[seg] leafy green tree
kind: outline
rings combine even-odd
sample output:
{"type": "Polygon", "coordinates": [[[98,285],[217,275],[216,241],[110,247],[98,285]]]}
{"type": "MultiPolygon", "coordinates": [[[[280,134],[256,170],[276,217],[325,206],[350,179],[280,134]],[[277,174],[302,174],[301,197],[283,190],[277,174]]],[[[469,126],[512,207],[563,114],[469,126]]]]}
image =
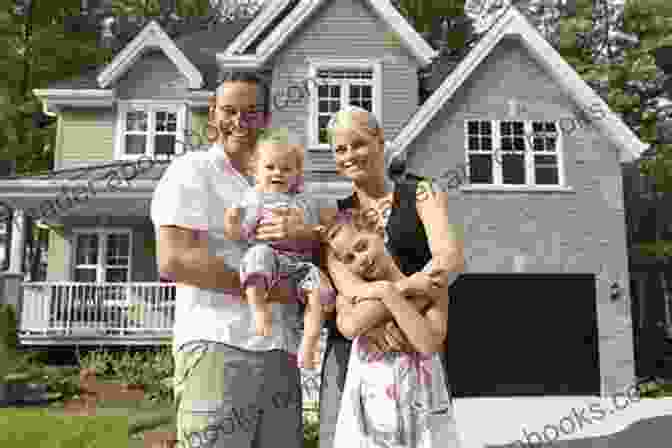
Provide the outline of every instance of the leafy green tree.
{"type": "Polygon", "coordinates": [[[16,160],[16,173],[29,173],[48,169],[53,166],[53,154],[55,126],[40,130],[33,125],[32,114],[42,110],[42,105],[32,93],[33,88],[44,88],[51,82],[75,76],[88,66],[97,63],[107,55],[97,47],[96,35],[91,33],[65,33],[64,18],[79,12],[79,0],[60,0],[56,2],[44,0],[34,0],[23,8],[17,8],[14,1],[0,0],[0,34],[5,44],[0,46],[0,70],[3,74],[3,81],[0,85],[0,157],[6,160],[16,160]]]}
{"type": "Polygon", "coordinates": [[[393,3],[414,28],[433,41],[442,38],[442,25],[445,20],[448,26],[446,38],[448,48],[458,50],[464,48],[467,42],[472,36],[474,32],[472,21],[464,14],[465,0],[443,0],[439,1],[425,0],[393,0],[393,3]]]}
{"type": "MultiPolygon", "coordinates": [[[[65,26],[66,18],[79,13],[79,0],[66,0],[52,1],[44,0],[20,1],[0,0],[0,34],[4,44],[0,46],[0,72],[4,73],[0,87],[0,159],[14,161],[14,169],[17,174],[26,174],[51,169],[53,165],[53,155],[55,140],[55,125],[40,128],[34,125],[33,118],[35,113],[42,111],[42,104],[31,92],[36,88],[44,88],[51,82],[79,75],[87,66],[96,65],[107,57],[106,51],[97,47],[97,34],[85,32],[81,33],[66,32],[65,26]]],[[[39,256],[39,245],[34,244],[31,219],[26,221],[27,250],[39,256]]]]}

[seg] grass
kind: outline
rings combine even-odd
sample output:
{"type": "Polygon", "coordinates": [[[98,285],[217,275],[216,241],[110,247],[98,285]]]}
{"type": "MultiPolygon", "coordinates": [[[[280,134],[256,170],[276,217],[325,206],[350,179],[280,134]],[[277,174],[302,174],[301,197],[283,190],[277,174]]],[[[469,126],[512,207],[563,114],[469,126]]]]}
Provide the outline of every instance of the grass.
{"type": "Polygon", "coordinates": [[[51,409],[8,408],[0,410],[0,446],[16,448],[115,448],[126,445],[128,438],[129,419],[127,415],[114,415],[90,417],[80,416],[70,416],[53,412],[51,409]]]}

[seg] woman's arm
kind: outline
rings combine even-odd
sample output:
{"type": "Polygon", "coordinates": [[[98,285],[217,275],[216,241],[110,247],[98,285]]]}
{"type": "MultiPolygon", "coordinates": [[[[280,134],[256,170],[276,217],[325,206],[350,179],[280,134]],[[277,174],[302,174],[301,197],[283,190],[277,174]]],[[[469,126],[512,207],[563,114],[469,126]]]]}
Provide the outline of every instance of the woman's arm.
{"type": "Polygon", "coordinates": [[[416,200],[418,214],[424,226],[432,256],[432,269],[429,274],[433,277],[441,279],[441,286],[448,286],[459,273],[463,272],[465,267],[464,258],[464,244],[463,233],[460,226],[449,223],[448,212],[448,192],[440,190],[437,184],[422,180],[418,185],[416,200]]]}
{"type": "Polygon", "coordinates": [[[445,340],[447,333],[448,299],[447,295],[434,303],[424,316],[407,301],[396,287],[392,286],[385,291],[382,301],[392,314],[398,326],[402,330],[408,341],[417,351],[426,354],[430,354],[443,351],[445,340]]]}
{"type": "MultiPolygon", "coordinates": [[[[360,300],[351,304],[351,297],[381,298],[372,292],[371,283],[354,274],[336,258],[332,251],[326,246],[327,267],[333,281],[334,286],[345,303],[340,312],[337,304],[337,324],[342,334],[350,339],[367,332],[370,329],[392,319],[392,313],[378,300],[360,300]]],[[[422,297],[409,294],[410,305],[419,311],[426,305],[426,300],[414,300],[422,297]]],[[[405,278],[396,283],[406,290],[405,278]]],[[[391,285],[391,282],[383,282],[391,285]]]]}

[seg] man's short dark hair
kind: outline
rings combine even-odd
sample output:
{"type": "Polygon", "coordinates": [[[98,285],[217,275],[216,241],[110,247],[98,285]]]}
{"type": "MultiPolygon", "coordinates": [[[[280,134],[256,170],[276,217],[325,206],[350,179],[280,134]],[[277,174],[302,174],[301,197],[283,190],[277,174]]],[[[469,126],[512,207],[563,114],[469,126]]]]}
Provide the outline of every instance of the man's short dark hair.
{"type": "Polygon", "coordinates": [[[268,111],[270,104],[270,77],[268,71],[233,70],[220,70],[217,84],[218,86],[225,82],[243,82],[254,83],[262,87],[263,91],[263,98],[264,104],[263,111],[268,111]]]}

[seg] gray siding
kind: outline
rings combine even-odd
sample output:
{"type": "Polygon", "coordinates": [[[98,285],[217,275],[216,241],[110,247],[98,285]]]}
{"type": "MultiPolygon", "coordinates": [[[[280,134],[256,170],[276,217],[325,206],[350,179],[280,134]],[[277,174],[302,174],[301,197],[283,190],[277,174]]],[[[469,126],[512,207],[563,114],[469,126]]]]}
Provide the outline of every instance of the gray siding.
{"type": "MultiPolygon", "coordinates": [[[[285,45],[273,58],[273,90],[281,90],[295,82],[299,82],[307,77],[309,66],[306,57],[333,59],[383,59],[382,78],[382,121],[386,140],[392,140],[418,107],[418,96],[417,61],[406,48],[390,46],[387,26],[362,0],[343,0],[335,2],[329,2],[314,14],[303,27],[298,29],[285,45]]],[[[307,133],[308,103],[300,105],[290,106],[283,110],[273,110],[273,126],[287,127],[303,136],[307,133]]]]}
{"type": "Polygon", "coordinates": [[[161,50],[148,52],[139,58],[135,63],[117,82],[115,86],[118,92],[118,97],[123,100],[142,99],[161,99],[165,100],[184,99],[188,88],[188,81],[168,57],[161,50]]]}
{"type": "MultiPolygon", "coordinates": [[[[451,221],[464,224],[469,272],[514,272],[514,256],[526,256],[525,271],[535,273],[591,273],[597,275],[597,302],[600,343],[600,365],[604,384],[603,390],[614,392],[630,384],[634,376],[633,350],[622,182],[617,149],[592,128],[564,136],[564,157],[567,182],[573,192],[452,192],[450,206],[451,221]],[[624,299],[612,303],[609,297],[611,282],[618,282],[624,289],[624,299]]],[[[574,116],[572,102],[517,41],[506,40],[499,44],[415,141],[409,154],[410,169],[421,174],[437,176],[465,161],[463,120],[476,118],[509,119],[507,99],[514,96],[531,111],[520,113],[520,119],[538,119],[553,120],[574,116]]]]}

